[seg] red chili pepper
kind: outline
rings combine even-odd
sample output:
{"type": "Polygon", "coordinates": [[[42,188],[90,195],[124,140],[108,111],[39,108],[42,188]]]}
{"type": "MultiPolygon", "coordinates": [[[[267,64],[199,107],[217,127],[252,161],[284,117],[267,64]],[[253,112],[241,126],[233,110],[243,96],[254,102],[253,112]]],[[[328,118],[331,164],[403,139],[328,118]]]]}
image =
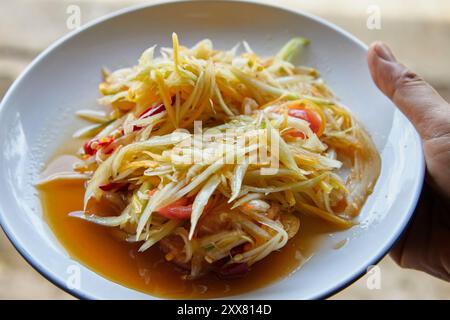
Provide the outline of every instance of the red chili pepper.
{"type": "Polygon", "coordinates": [[[114,140],[114,138],[110,136],[106,136],[99,139],[93,139],[87,142],[83,145],[83,149],[85,154],[90,156],[95,155],[98,150],[111,144],[114,140]],[[94,142],[96,144],[95,149],[93,146],[94,142]]]}
{"type": "Polygon", "coordinates": [[[107,148],[104,150],[104,154],[109,155],[113,153],[115,149],[112,147],[111,148],[107,148]]]}
{"type": "Polygon", "coordinates": [[[92,148],[92,146],[93,140],[89,140],[91,141],[87,141],[83,146],[83,149],[85,154],[90,156],[94,155],[97,151],[97,150],[92,148]]]}
{"type": "Polygon", "coordinates": [[[105,136],[107,137],[103,137],[97,140],[98,144],[100,148],[106,146],[110,144],[114,141],[114,138],[110,136],[105,136]]]}
{"type": "Polygon", "coordinates": [[[165,108],[164,104],[157,104],[159,105],[154,105],[148,108],[141,113],[138,118],[141,119],[143,119],[151,116],[160,113],[165,110],[165,108]]]}
{"type": "MultiPolygon", "coordinates": [[[[138,118],[141,119],[143,119],[151,116],[160,113],[165,110],[165,108],[164,104],[158,104],[160,105],[155,105],[148,108],[141,113],[138,118]]],[[[140,130],[143,128],[140,126],[135,126],[137,125],[133,126],[133,132],[135,132],[140,130]]]]}

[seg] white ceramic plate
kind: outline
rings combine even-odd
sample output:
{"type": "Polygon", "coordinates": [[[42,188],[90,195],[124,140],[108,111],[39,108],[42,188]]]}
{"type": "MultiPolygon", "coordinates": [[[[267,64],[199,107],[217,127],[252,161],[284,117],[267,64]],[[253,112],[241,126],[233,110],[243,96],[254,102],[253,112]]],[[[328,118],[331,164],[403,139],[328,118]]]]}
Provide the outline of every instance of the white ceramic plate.
{"type": "Polygon", "coordinates": [[[100,66],[113,68],[133,65],[143,50],[154,44],[169,46],[171,33],[176,30],[183,44],[190,45],[207,36],[221,49],[230,48],[237,42],[246,39],[255,51],[263,55],[272,54],[291,37],[300,35],[313,40],[302,63],[316,67],[333,90],[363,123],[372,136],[382,157],[382,172],[375,189],[362,210],[359,226],[330,236],[321,246],[309,262],[288,278],[256,291],[234,297],[252,299],[302,299],[326,297],[347,285],[365,272],[368,266],[377,262],[391,247],[407,224],[418,199],[423,179],[424,164],[420,140],[410,123],[373,85],[366,64],[366,46],[349,34],[325,21],[302,13],[255,3],[220,1],[197,1],[157,4],[125,10],[96,21],[59,41],[40,55],[11,87],[1,104],[0,117],[0,221],[8,237],[27,261],[52,282],[78,297],[98,299],[146,299],[152,297],[111,282],[72,260],[57,241],[42,217],[40,202],[33,184],[47,160],[79,125],[72,114],[77,110],[95,105],[100,66]],[[74,265],[80,265],[81,288],[70,288],[70,277],[74,265]],[[332,249],[336,243],[348,237],[348,243],[339,250],[332,249]]]}

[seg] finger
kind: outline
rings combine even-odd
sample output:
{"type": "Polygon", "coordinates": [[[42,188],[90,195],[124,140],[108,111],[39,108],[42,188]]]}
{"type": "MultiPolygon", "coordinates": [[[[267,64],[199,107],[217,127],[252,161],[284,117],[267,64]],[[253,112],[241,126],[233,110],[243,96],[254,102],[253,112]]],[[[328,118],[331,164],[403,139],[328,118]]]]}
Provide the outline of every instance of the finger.
{"type": "Polygon", "coordinates": [[[368,56],[368,62],[372,77],[375,83],[382,92],[393,101],[400,110],[408,117],[424,140],[430,139],[447,133],[442,130],[448,130],[448,125],[444,124],[442,119],[448,119],[450,109],[447,103],[429,84],[416,74],[397,61],[391,50],[384,44],[380,42],[376,42],[370,46],[368,56]]]}
{"type": "Polygon", "coordinates": [[[435,191],[428,186],[424,186],[417,208],[409,226],[398,242],[394,247],[390,254],[396,263],[401,267],[414,269],[422,271],[446,281],[450,281],[450,251],[447,245],[450,238],[450,222],[446,208],[446,204],[442,199],[436,198],[435,191]]]}
{"type": "Polygon", "coordinates": [[[422,270],[425,268],[422,264],[424,254],[428,248],[427,246],[428,242],[427,238],[429,238],[429,228],[431,224],[430,220],[432,216],[429,206],[430,197],[428,187],[424,186],[416,209],[409,225],[395,245],[392,249],[390,253],[391,258],[401,267],[422,270]]]}

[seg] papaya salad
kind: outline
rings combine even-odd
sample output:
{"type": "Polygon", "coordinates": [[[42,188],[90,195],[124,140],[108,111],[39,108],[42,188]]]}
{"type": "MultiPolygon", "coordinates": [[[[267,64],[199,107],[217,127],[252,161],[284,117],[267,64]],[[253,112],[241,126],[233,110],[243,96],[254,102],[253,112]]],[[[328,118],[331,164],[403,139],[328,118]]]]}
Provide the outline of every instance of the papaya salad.
{"type": "Polygon", "coordinates": [[[293,38],[273,57],[258,56],[245,41],[227,51],[215,49],[211,40],[203,40],[190,48],[180,45],[177,35],[172,35],[172,48],[162,48],[157,56],[155,45],[144,52],[135,66],[114,71],[103,70],[103,81],[99,86],[103,111],[83,110],[77,112],[78,116],[93,123],[73,134],[75,138],[85,140],[79,153],[80,163],[75,166],[73,174],[61,174],[60,179],[85,179],[84,210],[69,213],[74,217],[117,230],[125,241],[138,243],[141,253],[156,245],[167,260],[179,266],[185,279],[195,279],[212,272],[221,277],[235,278],[245,275],[253,265],[273,252],[282,249],[293,236],[302,232],[302,215],[308,215],[343,229],[352,227],[359,212],[373,189],[380,172],[380,157],[369,135],[346,107],[339,102],[314,68],[296,65],[292,63],[310,43],[304,38],[293,38]],[[89,211],[89,202],[106,201],[115,210],[106,216],[89,211]]]}

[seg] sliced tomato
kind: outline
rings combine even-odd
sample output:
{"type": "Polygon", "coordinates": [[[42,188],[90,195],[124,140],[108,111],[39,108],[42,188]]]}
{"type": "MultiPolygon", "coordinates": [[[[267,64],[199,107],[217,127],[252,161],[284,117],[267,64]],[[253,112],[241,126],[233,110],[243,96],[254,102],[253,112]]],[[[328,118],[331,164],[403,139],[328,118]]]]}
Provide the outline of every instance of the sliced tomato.
{"type": "Polygon", "coordinates": [[[190,218],[190,217],[192,213],[192,204],[188,204],[190,199],[186,198],[182,198],[169,205],[158,210],[158,213],[163,216],[170,219],[178,219],[182,220],[190,218]]]}
{"type": "Polygon", "coordinates": [[[297,108],[293,108],[288,111],[288,115],[294,117],[305,120],[305,121],[309,122],[311,130],[315,133],[317,134],[320,130],[322,125],[322,120],[320,116],[315,112],[311,110],[307,109],[297,108]]]}

